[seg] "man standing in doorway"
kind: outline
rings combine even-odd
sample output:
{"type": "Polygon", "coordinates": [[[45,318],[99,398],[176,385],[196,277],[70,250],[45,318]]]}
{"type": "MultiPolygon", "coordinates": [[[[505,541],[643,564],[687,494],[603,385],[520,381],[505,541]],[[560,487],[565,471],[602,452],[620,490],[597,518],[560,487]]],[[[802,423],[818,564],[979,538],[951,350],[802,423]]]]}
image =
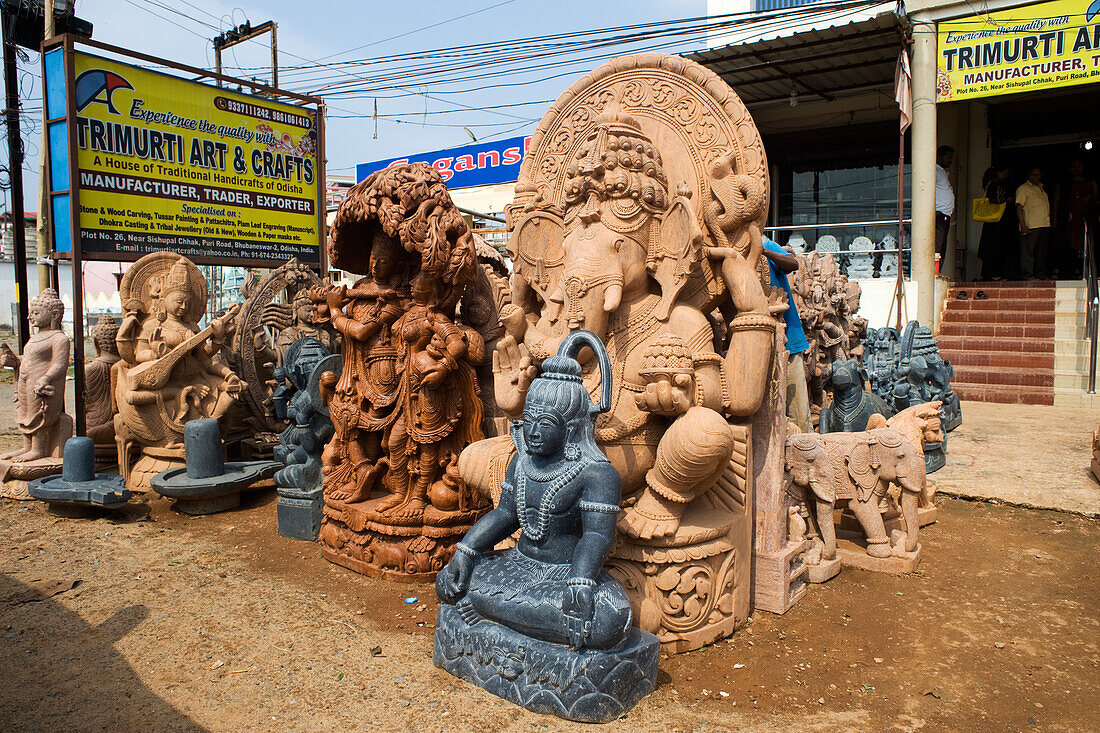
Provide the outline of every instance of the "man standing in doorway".
{"type": "Polygon", "coordinates": [[[1038,167],[1033,167],[1028,174],[1027,180],[1017,188],[1015,200],[1020,232],[1020,264],[1023,277],[1028,279],[1045,276],[1045,267],[1049,241],[1050,223],[1050,209],[1049,198],[1042,185],[1042,170],[1038,167]]]}
{"type": "Polygon", "coordinates": [[[947,171],[952,167],[954,158],[954,148],[944,144],[937,149],[936,183],[935,194],[935,251],[939,255],[942,268],[945,258],[946,246],[951,217],[955,209],[955,195],[947,171]]]}
{"type": "Polygon", "coordinates": [[[788,280],[787,274],[799,268],[799,259],[768,238],[764,237],[764,254],[768,260],[771,283],[772,287],[780,287],[786,292],[789,306],[784,315],[787,348],[789,355],[786,387],[787,417],[805,432],[811,432],[808,391],[803,353],[809,348],[799,315],[795,306],[788,280]]]}

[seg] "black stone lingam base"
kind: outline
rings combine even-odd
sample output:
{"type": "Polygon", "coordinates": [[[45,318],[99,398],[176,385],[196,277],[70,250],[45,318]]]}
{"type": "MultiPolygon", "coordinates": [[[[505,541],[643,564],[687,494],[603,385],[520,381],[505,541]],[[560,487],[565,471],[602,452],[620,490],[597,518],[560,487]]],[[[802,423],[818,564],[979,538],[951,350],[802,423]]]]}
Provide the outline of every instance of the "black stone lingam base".
{"type": "Polygon", "coordinates": [[[278,532],[285,537],[305,541],[316,541],[319,534],[323,511],[323,488],[319,487],[313,490],[303,491],[290,488],[278,487],[277,522],[278,532]]]}
{"type": "Polygon", "coordinates": [[[63,473],[59,476],[51,476],[32,480],[27,487],[31,497],[47,502],[51,511],[67,516],[77,516],[89,514],[98,509],[114,510],[126,505],[132,495],[124,486],[125,482],[122,476],[95,473],[95,443],[90,437],[72,437],[65,444],[63,455],[63,473]]]}
{"type": "Polygon", "coordinates": [[[166,470],[152,477],[151,486],[157,493],[176,500],[175,507],[184,513],[194,515],[209,514],[236,508],[240,503],[239,492],[256,482],[273,476],[283,466],[273,461],[239,462],[224,462],[223,446],[218,423],[213,419],[196,419],[184,425],[185,467],[166,470]]]}
{"type": "Polygon", "coordinates": [[[531,638],[495,622],[482,619],[469,625],[455,605],[442,604],[438,615],[434,643],[433,664],[456,676],[533,712],[553,715],[576,721],[600,723],[615,720],[655,689],[660,645],[656,636],[632,626],[621,643],[609,650],[579,649],[531,638]]]}

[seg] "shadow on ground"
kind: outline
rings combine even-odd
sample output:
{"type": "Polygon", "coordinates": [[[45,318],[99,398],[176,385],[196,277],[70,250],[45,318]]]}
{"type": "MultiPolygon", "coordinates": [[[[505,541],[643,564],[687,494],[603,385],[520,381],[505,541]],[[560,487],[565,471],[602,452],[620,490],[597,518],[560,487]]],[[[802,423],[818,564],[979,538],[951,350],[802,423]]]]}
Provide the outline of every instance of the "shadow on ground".
{"type": "Polygon", "coordinates": [[[4,630],[0,650],[5,676],[0,694],[0,716],[5,731],[32,730],[111,730],[206,731],[181,712],[150,691],[124,657],[113,648],[114,643],[131,632],[149,613],[145,605],[132,605],[121,608],[94,627],[53,599],[31,602],[22,600],[35,592],[32,587],[3,574],[0,579],[0,625],[4,630]],[[25,716],[28,710],[36,711],[32,719],[25,716]]]}

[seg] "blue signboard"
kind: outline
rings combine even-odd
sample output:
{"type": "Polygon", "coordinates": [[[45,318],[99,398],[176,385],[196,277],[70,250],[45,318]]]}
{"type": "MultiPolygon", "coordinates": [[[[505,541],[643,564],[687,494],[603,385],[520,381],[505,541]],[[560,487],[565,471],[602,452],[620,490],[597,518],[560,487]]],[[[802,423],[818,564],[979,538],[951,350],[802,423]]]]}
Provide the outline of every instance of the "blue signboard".
{"type": "Polygon", "coordinates": [[[419,162],[427,163],[437,170],[450,189],[513,182],[517,180],[519,171],[530,137],[516,137],[503,140],[477,144],[356,165],[357,181],[361,181],[374,172],[395,165],[419,162]]]}

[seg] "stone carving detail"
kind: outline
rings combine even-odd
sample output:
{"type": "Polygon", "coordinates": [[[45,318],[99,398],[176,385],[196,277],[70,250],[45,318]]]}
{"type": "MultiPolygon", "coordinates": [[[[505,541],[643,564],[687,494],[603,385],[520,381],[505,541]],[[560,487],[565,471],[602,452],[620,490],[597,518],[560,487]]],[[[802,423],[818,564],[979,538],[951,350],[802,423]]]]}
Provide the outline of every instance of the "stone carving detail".
{"type": "Polygon", "coordinates": [[[911,320],[899,339],[896,329],[888,328],[873,330],[865,337],[866,363],[874,392],[885,399],[896,411],[901,411],[911,406],[934,401],[941,402],[943,428],[946,433],[961,424],[961,404],[950,383],[955,371],[950,362],[942,359],[931,330],[911,320]]]}
{"type": "Polygon", "coordinates": [[[840,246],[839,242],[835,236],[830,234],[826,234],[819,237],[815,246],[815,252],[820,255],[830,255],[837,258],[840,254],[840,246]]]}
{"type": "Polygon", "coordinates": [[[866,332],[866,321],[855,314],[853,308],[859,309],[860,287],[840,273],[833,256],[816,252],[799,256],[799,268],[791,275],[792,296],[809,343],[809,348],[804,355],[812,418],[815,424],[828,399],[827,388],[831,366],[836,361],[859,356],[863,350],[861,342],[853,343],[852,337],[866,332]]]}
{"type": "Polygon", "coordinates": [[[879,269],[879,274],[881,278],[896,277],[898,270],[898,265],[899,259],[897,249],[898,244],[896,239],[889,235],[885,235],[881,243],[881,249],[895,251],[882,253],[879,269]]]}
{"type": "MultiPolygon", "coordinates": [[[[497,406],[517,417],[538,363],[554,354],[567,333],[581,328],[595,333],[606,346],[612,366],[612,405],[596,422],[596,442],[622,476],[624,506],[607,569],[625,586],[639,627],[657,634],[668,651],[695,649],[729,633],[747,618],[751,544],[751,418],[760,408],[773,372],[777,301],[767,282],[761,235],[767,209],[767,164],[760,138],[744,105],[716,75],[687,60],[656,53],[614,60],[575,83],[551,107],[534,134],[508,214],[515,309],[502,319],[506,329],[493,354],[497,406]],[[729,327],[718,333],[707,315],[721,308],[729,327]]],[[[515,447],[506,436],[471,445],[459,459],[462,477],[490,497],[515,447]]],[[[605,384],[591,355],[582,354],[584,385],[596,395],[605,384]]]]}
{"type": "Polygon", "coordinates": [[[245,297],[230,348],[234,365],[248,387],[243,391],[241,403],[246,410],[246,422],[252,433],[279,433],[286,423],[276,415],[271,395],[278,385],[274,375],[275,369],[283,364],[287,350],[300,339],[308,337],[318,340],[331,354],[338,347],[332,330],[325,325],[313,323],[313,304],[309,296],[310,289],[322,284],[319,276],[307,266],[292,259],[274,270],[254,284],[250,283],[243,289],[245,297]]]}
{"type": "Polygon", "coordinates": [[[864,236],[858,236],[849,245],[848,250],[846,274],[849,279],[871,279],[874,275],[873,253],[875,246],[871,240],[864,236]]]}
{"type": "Polygon", "coordinates": [[[951,388],[950,380],[954,377],[954,369],[950,362],[940,356],[937,343],[929,328],[921,325],[916,321],[910,321],[901,338],[900,359],[897,371],[898,376],[894,390],[894,406],[899,410],[925,402],[938,401],[942,402],[943,426],[944,432],[949,432],[959,426],[962,421],[960,401],[951,388]]]}
{"type": "MultiPolygon", "coordinates": [[[[918,504],[925,487],[924,461],[919,448],[910,443],[901,432],[893,428],[884,427],[857,433],[796,433],[788,437],[787,460],[788,481],[807,506],[814,530],[821,543],[820,561],[828,561],[839,557],[843,564],[876,571],[902,573],[914,570],[920,560],[918,504]],[[861,528],[861,537],[856,541],[866,549],[838,549],[832,512],[839,500],[846,500],[861,528]],[[889,506],[888,488],[892,482],[901,488],[902,527],[888,535],[882,512],[889,506]]],[[[812,552],[806,561],[815,559],[812,552]]]]}
{"type": "Polygon", "coordinates": [[[889,326],[877,329],[869,329],[863,340],[863,365],[868,373],[872,392],[892,406],[893,399],[894,375],[898,361],[899,337],[896,329],[889,326]]]}
{"type": "Polygon", "coordinates": [[[29,320],[34,330],[20,356],[16,355],[6,343],[0,345],[0,365],[13,369],[15,374],[13,394],[16,426],[23,439],[23,447],[0,456],[0,481],[4,482],[2,493],[9,498],[30,499],[26,481],[62,472],[62,447],[73,432],[74,419],[65,412],[65,382],[70,352],[70,343],[61,326],[65,308],[54,289],[46,288],[29,303],[29,320]]]}
{"type": "Polygon", "coordinates": [[[835,360],[830,370],[827,388],[831,398],[828,405],[821,410],[819,424],[819,433],[842,432],[859,432],[867,429],[868,422],[875,413],[887,417],[892,416],[894,411],[884,400],[873,393],[869,393],[864,390],[864,384],[868,377],[866,372],[854,358],[846,361],[835,360]]]}
{"type": "Polygon", "coordinates": [[[234,329],[238,307],[231,308],[223,317],[212,319],[204,329],[198,325],[206,311],[207,283],[196,265],[184,257],[167,251],[144,255],[124,274],[119,287],[125,316],[115,339],[121,359],[116,367],[115,402],[118,412],[114,419],[119,468],[131,491],[148,491],[152,475],[184,464],[184,426],[188,421],[203,418],[221,419],[228,412],[247,385],[222,359],[221,350],[234,329]],[[131,467],[132,452],[139,447],[141,456],[131,467]]]}
{"type": "Polygon", "coordinates": [[[512,438],[519,450],[509,461],[498,505],[470,530],[435,583],[441,604],[435,636],[434,659],[437,666],[531,710],[587,722],[605,722],[615,719],[656,688],[658,638],[631,626],[631,605],[621,585],[603,568],[614,538],[621,497],[620,475],[598,448],[595,435],[596,414],[612,409],[611,363],[601,341],[591,332],[575,331],[563,340],[556,356],[542,361],[542,374],[528,386],[522,420],[512,424],[512,438]],[[585,346],[595,351],[603,379],[598,405],[592,403],[575,356],[585,346]],[[518,532],[515,547],[492,553],[494,546],[518,532]]]}
{"type": "Polygon", "coordinates": [[[786,246],[792,250],[794,254],[799,255],[806,253],[807,243],[803,235],[799,232],[794,232],[789,237],[787,241],[786,246]]]}
{"type": "Polygon", "coordinates": [[[331,262],[343,270],[367,274],[352,286],[314,288],[315,323],[329,323],[343,338],[343,368],[337,380],[321,382],[336,433],[322,454],[325,508],[320,538],[324,555],[333,562],[370,575],[407,580],[430,580],[450,558],[458,541],[489,506],[489,501],[467,487],[457,470],[458,454],[466,445],[482,438],[482,409],[475,369],[485,358],[484,339],[478,331],[456,320],[456,305],[479,272],[472,235],[449,196],[439,174],[424,163],[386,168],[351,189],[337,212],[330,242],[331,262]]]}
{"type": "Polygon", "coordinates": [[[332,438],[334,430],[322,392],[322,383],[331,388],[342,368],[342,356],[330,354],[328,349],[320,340],[307,336],[293,343],[284,353],[281,366],[277,367],[274,374],[277,386],[272,396],[275,417],[290,424],[279,436],[279,444],[274,450],[274,459],[284,466],[273,477],[278,488],[277,517],[280,534],[291,538],[314,541],[319,533],[323,503],[321,455],[324,447],[332,438]]]}
{"type": "Polygon", "coordinates": [[[111,315],[102,315],[90,331],[97,357],[85,366],[85,382],[86,434],[95,442],[97,456],[112,464],[116,455],[114,424],[115,411],[113,381],[113,368],[120,360],[115,340],[120,326],[111,315]]]}
{"type": "MultiPolygon", "coordinates": [[[[941,403],[934,401],[908,407],[888,419],[881,416],[874,417],[869,421],[868,428],[889,427],[896,429],[912,444],[920,449],[924,457],[926,474],[942,468],[947,463],[943,447],[945,440],[941,419],[941,403]]],[[[937,510],[933,501],[937,486],[926,477],[924,490],[921,494],[918,506],[918,524],[923,527],[936,521],[937,510]]],[[[890,516],[897,516],[896,507],[890,516]]],[[[891,496],[896,500],[896,492],[892,491],[891,496]]]]}

